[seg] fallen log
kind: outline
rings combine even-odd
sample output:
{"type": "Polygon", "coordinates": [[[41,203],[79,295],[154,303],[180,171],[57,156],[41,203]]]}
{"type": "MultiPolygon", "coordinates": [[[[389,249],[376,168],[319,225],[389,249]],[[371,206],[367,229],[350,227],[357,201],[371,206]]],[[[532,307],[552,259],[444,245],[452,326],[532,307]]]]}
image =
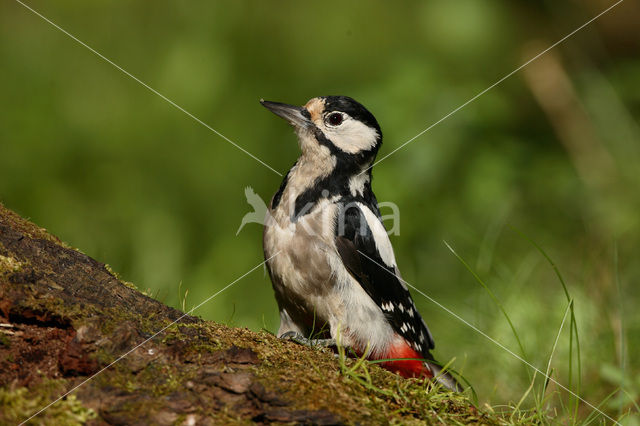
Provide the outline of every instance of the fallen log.
{"type": "Polygon", "coordinates": [[[329,350],[305,347],[278,339],[269,333],[229,327],[182,313],[141,293],[131,284],[122,281],[105,265],[70,247],[41,228],[0,205],[0,424],[30,423],[35,424],[183,424],[270,423],[274,422],[307,424],[404,423],[431,423],[450,422],[495,424],[500,420],[477,409],[463,395],[444,392],[417,380],[406,380],[377,367],[349,359],[339,359],[329,350]]]}

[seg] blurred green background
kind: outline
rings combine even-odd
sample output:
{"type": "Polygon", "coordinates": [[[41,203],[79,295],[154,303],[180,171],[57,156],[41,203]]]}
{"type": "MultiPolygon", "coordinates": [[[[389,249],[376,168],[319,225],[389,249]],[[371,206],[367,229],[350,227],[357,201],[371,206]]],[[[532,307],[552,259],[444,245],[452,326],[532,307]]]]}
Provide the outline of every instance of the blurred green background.
{"type": "MultiPolygon", "coordinates": [[[[639,261],[640,226],[640,47],[638,2],[627,1],[385,160],[374,168],[374,189],[380,201],[394,201],[401,210],[400,235],[391,238],[405,279],[516,353],[523,355],[504,317],[484,289],[444,245],[445,239],[474,269],[504,305],[523,343],[526,359],[544,371],[568,302],[550,264],[519,231],[539,243],[562,271],[575,304],[581,348],[583,386],[578,393],[596,405],[620,385],[626,389],[602,405],[610,414],[623,415],[640,393],[639,261]]],[[[171,2],[35,1],[27,4],[284,174],[299,155],[292,129],[259,105],[259,98],[300,104],[317,95],[342,94],[354,97],[370,109],[381,123],[384,136],[381,158],[613,3],[597,0],[558,2],[447,0],[419,2],[171,2]]],[[[102,262],[158,299],[173,306],[191,308],[262,261],[261,226],[249,223],[236,237],[242,216],[251,210],[243,191],[249,185],[267,201],[279,186],[281,178],[12,0],[0,3],[0,201],[102,262]]],[[[475,386],[482,402],[496,407],[521,399],[531,380],[522,363],[414,291],[416,302],[436,338],[438,359],[456,358],[455,364],[475,386]]],[[[195,312],[204,318],[253,329],[277,330],[278,316],[269,280],[261,267],[195,312]]],[[[551,366],[556,380],[569,385],[569,333],[565,323],[551,366]]],[[[582,417],[591,410],[582,404],[582,417]]],[[[560,407],[559,397],[549,403],[560,407]]]]}

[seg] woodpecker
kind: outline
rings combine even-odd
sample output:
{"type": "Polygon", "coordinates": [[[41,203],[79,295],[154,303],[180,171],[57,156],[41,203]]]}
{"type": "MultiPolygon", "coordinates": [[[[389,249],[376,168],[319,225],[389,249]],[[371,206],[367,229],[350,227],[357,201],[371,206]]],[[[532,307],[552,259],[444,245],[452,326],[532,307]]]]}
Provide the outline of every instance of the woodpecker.
{"type": "Polygon", "coordinates": [[[371,188],[371,167],[382,142],[381,128],[375,118],[362,104],[347,96],[324,96],[311,99],[303,107],[261,100],[261,104],[294,127],[302,154],[286,175],[270,203],[264,229],[263,242],[266,264],[273,286],[281,320],[278,336],[308,342],[307,336],[325,327],[324,341],[335,341],[372,360],[407,358],[412,360],[382,362],[382,366],[405,377],[434,378],[450,390],[462,390],[456,380],[436,363],[430,351],[434,348],[434,340],[414,303],[407,287],[400,277],[393,249],[382,221],[376,198],[371,188]]]}

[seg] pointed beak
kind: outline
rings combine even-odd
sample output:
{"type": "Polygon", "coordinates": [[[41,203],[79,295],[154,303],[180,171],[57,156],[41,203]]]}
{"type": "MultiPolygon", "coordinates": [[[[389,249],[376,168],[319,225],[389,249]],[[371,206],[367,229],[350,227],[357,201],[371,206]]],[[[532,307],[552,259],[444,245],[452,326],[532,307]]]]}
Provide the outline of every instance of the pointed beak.
{"type": "Polygon", "coordinates": [[[260,103],[265,107],[275,114],[289,122],[293,126],[297,128],[307,127],[312,124],[309,113],[306,108],[277,102],[266,101],[261,98],[260,103]]]}

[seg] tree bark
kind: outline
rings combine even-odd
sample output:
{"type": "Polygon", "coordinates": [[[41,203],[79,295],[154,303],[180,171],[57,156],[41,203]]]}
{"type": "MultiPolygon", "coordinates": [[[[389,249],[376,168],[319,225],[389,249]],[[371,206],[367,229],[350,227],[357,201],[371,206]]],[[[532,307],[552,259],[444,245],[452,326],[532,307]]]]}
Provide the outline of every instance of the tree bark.
{"type": "Polygon", "coordinates": [[[436,422],[449,418],[462,422],[496,423],[488,414],[480,412],[460,394],[446,396],[415,380],[406,380],[373,366],[357,366],[354,360],[340,361],[331,351],[305,347],[280,340],[268,333],[228,327],[184,314],[137,291],[133,285],[122,282],[103,264],[71,248],[49,233],[0,205],[0,423],[52,423],[75,424],[206,424],[287,422],[313,424],[366,423],[391,421],[436,422]]]}

